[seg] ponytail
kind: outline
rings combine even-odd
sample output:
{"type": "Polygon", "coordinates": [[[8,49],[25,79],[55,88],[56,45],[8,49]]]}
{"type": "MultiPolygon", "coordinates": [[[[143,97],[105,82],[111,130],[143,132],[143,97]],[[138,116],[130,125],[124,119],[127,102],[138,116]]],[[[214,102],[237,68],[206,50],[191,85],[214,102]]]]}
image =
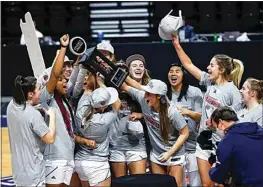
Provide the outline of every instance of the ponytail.
{"type": "Polygon", "coordinates": [[[34,92],[36,86],[37,80],[36,78],[30,76],[25,78],[19,75],[18,75],[15,80],[14,83],[13,94],[13,98],[16,103],[20,105],[24,105],[24,109],[25,109],[27,100],[28,100],[28,93],[30,92],[34,92]]]}
{"type": "Polygon", "coordinates": [[[237,88],[239,88],[242,77],[244,70],[244,66],[242,62],[240,60],[236,59],[232,59],[232,63],[233,69],[231,72],[230,76],[230,80],[232,80],[237,88]]]}
{"type": "Polygon", "coordinates": [[[219,66],[220,71],[221,70],[224,70],[224,74],[223,75],[224,79],[228,81],[228,80],[232,80],[237,88],[239,88],[240,82],[244,71],[244,67],[242,62],[240,60],[236,59],[234,59],[226,55],[222,54],[218,54],[214,56],[219,66]]]}
{"type": "Polygon", "coordinates": [[[160,110],[159,114],[160,122],[160,128],[161,136],[164,142],[165,143],[167,144],[169,139],[170,131],[170,121],[168,117],[168,110],[169,104],[167,98],[165,96],[161,96],[160,103],[160,110]]]}

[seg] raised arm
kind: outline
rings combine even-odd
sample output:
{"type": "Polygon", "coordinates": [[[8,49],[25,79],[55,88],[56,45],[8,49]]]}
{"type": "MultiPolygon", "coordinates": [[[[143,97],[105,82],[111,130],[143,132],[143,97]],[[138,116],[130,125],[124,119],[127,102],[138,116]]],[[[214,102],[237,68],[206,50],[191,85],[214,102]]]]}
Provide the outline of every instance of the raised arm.
{"type": "Polygon", "coordinates": [[[50,77],[46,85],[47,90],[49,94],[51,94],[53,93],[57,83],[59,76],[61,75],[64,63],[64,58],[66,53],[66,49],[69,43],[69,35],[67,34],[68,35],[64,35],[60,38],[61,48],[58,57],[57,57],[55,62],[52,68],[51,72],[50,77]]]}
{"type": "Polygon", "coordinates": [[[191,60],[184,51],[179,42],[179,39],[177,34],[175,37],[174,35],[172,40],[174,47],[181,62],[185,69],[193,75],[196,79],[200,81],[202,72],[199,68],[194,65],[191,60]]]}
{"type": "Polygon", "coordinates": [[[78,97],[81,93],[82,92],[85,79],[85,77],[88,71],[87,69],[83,68],[83,67],[80,63],[79,67],[79,71],[76,82],[73,89],[73,97],[78,97]]]}
{"type": "Polygon", "coordinates": [[[77,78],[79,71],[79,55],[76,61],[73,65],[73,69],[71,74],[67,85],[68,87],[68,91],[71,95],[74,88],[75,83],[76,85],[77,78]]]}
{"type": "Polygon", "coordinates": [[[134,80],[129,76],[127,76],[126,80],[125,78],[125,83],[130,86],[140,90],[142,90],[141,86],[138,82],[134,80]]]}

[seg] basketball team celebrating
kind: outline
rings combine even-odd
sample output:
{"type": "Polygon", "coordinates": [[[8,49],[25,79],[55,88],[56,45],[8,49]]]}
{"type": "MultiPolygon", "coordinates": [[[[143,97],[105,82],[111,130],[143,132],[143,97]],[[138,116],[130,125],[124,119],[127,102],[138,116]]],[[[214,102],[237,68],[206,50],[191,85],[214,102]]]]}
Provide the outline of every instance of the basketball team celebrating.
{"type": "Polygon", "coordinates": [[[126,61],[116,60],[113,47],[110,43],[102,42],[97,45],[97,49],[106,57],[116,65],[129,74],[122,85],[118,90],[112,87],[99,73],[93,74],[83,65],[79,63],[80,55],[73,64],[66,55],[70,39],[68,35],[63,35],[60,39],[61,47],[57,54],[51,67],[47,69],[38,78],[17,76],[14,82],[13,98],[10,102],[7,109],[7,120],[10,143],[13,178],[17,186],[45,186],[49,187],[68,186],[110,186],[113,178],[119,177],[131,174],[167,174],[174,177],[178,186],[186,186],[187,182],[191,187],[200,186],[208,187],[219,186],[244,186],[263,187],[263,140],[262,117],[263,81],[251,77],[246,79],[243,85],[239,89],[244,67],[241,61],[222,54],[215,55],[208,64],[206,73],[199,69],[186,54],[181,46],[177,35],[173,36],[172,43],[181,62],[171,63],[167,72],[168,82],[164,82],[150,77],[146,68],[146,60],[142,55],[136,54],[129,56],[126,61]],[[200,84],[206,87],[204,95],[199,88],[189,85],[188,78],[190,74],[196,78],[200,84]]]}

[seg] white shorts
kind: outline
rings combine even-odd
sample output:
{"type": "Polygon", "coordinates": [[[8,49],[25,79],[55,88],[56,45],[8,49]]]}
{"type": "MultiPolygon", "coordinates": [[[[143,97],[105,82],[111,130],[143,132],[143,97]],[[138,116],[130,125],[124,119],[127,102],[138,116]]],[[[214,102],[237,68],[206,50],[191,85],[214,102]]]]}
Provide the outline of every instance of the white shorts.
{"type": "Polygon", "coordinates": [[[196,150],[195,155],[196,157],[201,159],[204,160],[208,161],[208,160],[211,155],[211,153],[215,154],[215,151],[213,150],[202,150],[198,143],[196,143],[196,150]]]}
{"type": "Polygon", "coordinates": [[[110,167],[108,161],[104,162],[88,161],[83,161],[75,160],[75,169],[81,181],[88,181],[90,185],[90,186],[94,186],[107,179],[111,176],[110,167]]]}
{"type": "Polygon", "coordinates": [[[73,172],[74,166],[74,161],[72,160],[66,161],[68,160],[46,160],[45,172],[46,180],[46,184],[60,184],[65,183],[63,184],[69,185],[70,183],[73,172]]]}
{"type": "Polygon", "coordinates": [[[185,154],[186,158],[185,171],[185,172],[189,172],[198,171],[197,159],[196,158],[195,153],[187,153],[185,154]]]}
{"type": "Polygon", "coordinates": [[[185,163],[185,155],[177,156],[170,157],[168,161],[164,162],[159,162],[158,158],[159,158],[160,155],[156,155],[155,153],[151,152],[150,155],[150,161],[154,162],[155,163],[160,165],[167,166],[179,165],[183,167],[184,167],[185,163]]]}
{"type": "Polygon", "coordinates": [[[147,158],[147,154],[146,150],[144,151],[124,151],[114,150],[110,150],[110,154],[109,159],[110,162],[127,162],[125,163],[130,164],[132,162],[139,161],[147,158]]]}
{"type": "MultiPolygon", "coordinates": [[[[30,185],[30,187],[46,187],[45,181],[42,181],[37,184],[34,184],[30,185]]],[[[29,186],[25,186],[17,185],[15,186],[24,187],[29,187],[29,186]]]]}

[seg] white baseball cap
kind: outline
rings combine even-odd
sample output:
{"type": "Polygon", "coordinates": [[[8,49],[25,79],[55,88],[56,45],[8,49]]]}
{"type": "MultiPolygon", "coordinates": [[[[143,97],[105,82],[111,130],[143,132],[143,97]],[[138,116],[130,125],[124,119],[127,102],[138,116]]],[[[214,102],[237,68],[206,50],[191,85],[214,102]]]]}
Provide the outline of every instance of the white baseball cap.
{"type": "Polygon", "coordinates": [[[108,42],[106,41],[102,41],[101,43],[97,44],[97,49],[100,50],[104,50],[110,52],[112,54],[114,54],[114,49],[112,45],[108,42]]]}
{"type": "Polygon", "coordinates": [[[144,134],[143,126],[142,125],[140,121],[138,120],[134,121],[128,121],[127,124],[128,133],[129,133],[134,136],[138,137],[142,137],[144,134]]]}
{"type": "Polygon", "coordinates": [[[183,26],[183,22],[182,13],[180,9],[179,12],[179,17],[177,17],[170,15],[173,10],[171,10],[161,21],[159,24],[158,31],[160,37],[165,40],[172,40],[172,35],[176,35],[179,28],[183,26]]]}
{"type": "Polygon", "coordinates": [[[111,87],[108,87],[104,88],[98,88],[93,91],[91,97],[91,104],[93,108],[99,108],[107,106],[112,104],[116,102],[118,98],[118,92],[115,88],[111,87]]]}
{"type": "Polygon", "coordinates": [[[147,92],[154,94],[163,95],[165,96],[167,93],[167,85],[163,82],[159,80],[155,79],[151,79],[153,80],[150,80],[148,84],[145,86],[141,86],[142,89],[147,92]]]}

